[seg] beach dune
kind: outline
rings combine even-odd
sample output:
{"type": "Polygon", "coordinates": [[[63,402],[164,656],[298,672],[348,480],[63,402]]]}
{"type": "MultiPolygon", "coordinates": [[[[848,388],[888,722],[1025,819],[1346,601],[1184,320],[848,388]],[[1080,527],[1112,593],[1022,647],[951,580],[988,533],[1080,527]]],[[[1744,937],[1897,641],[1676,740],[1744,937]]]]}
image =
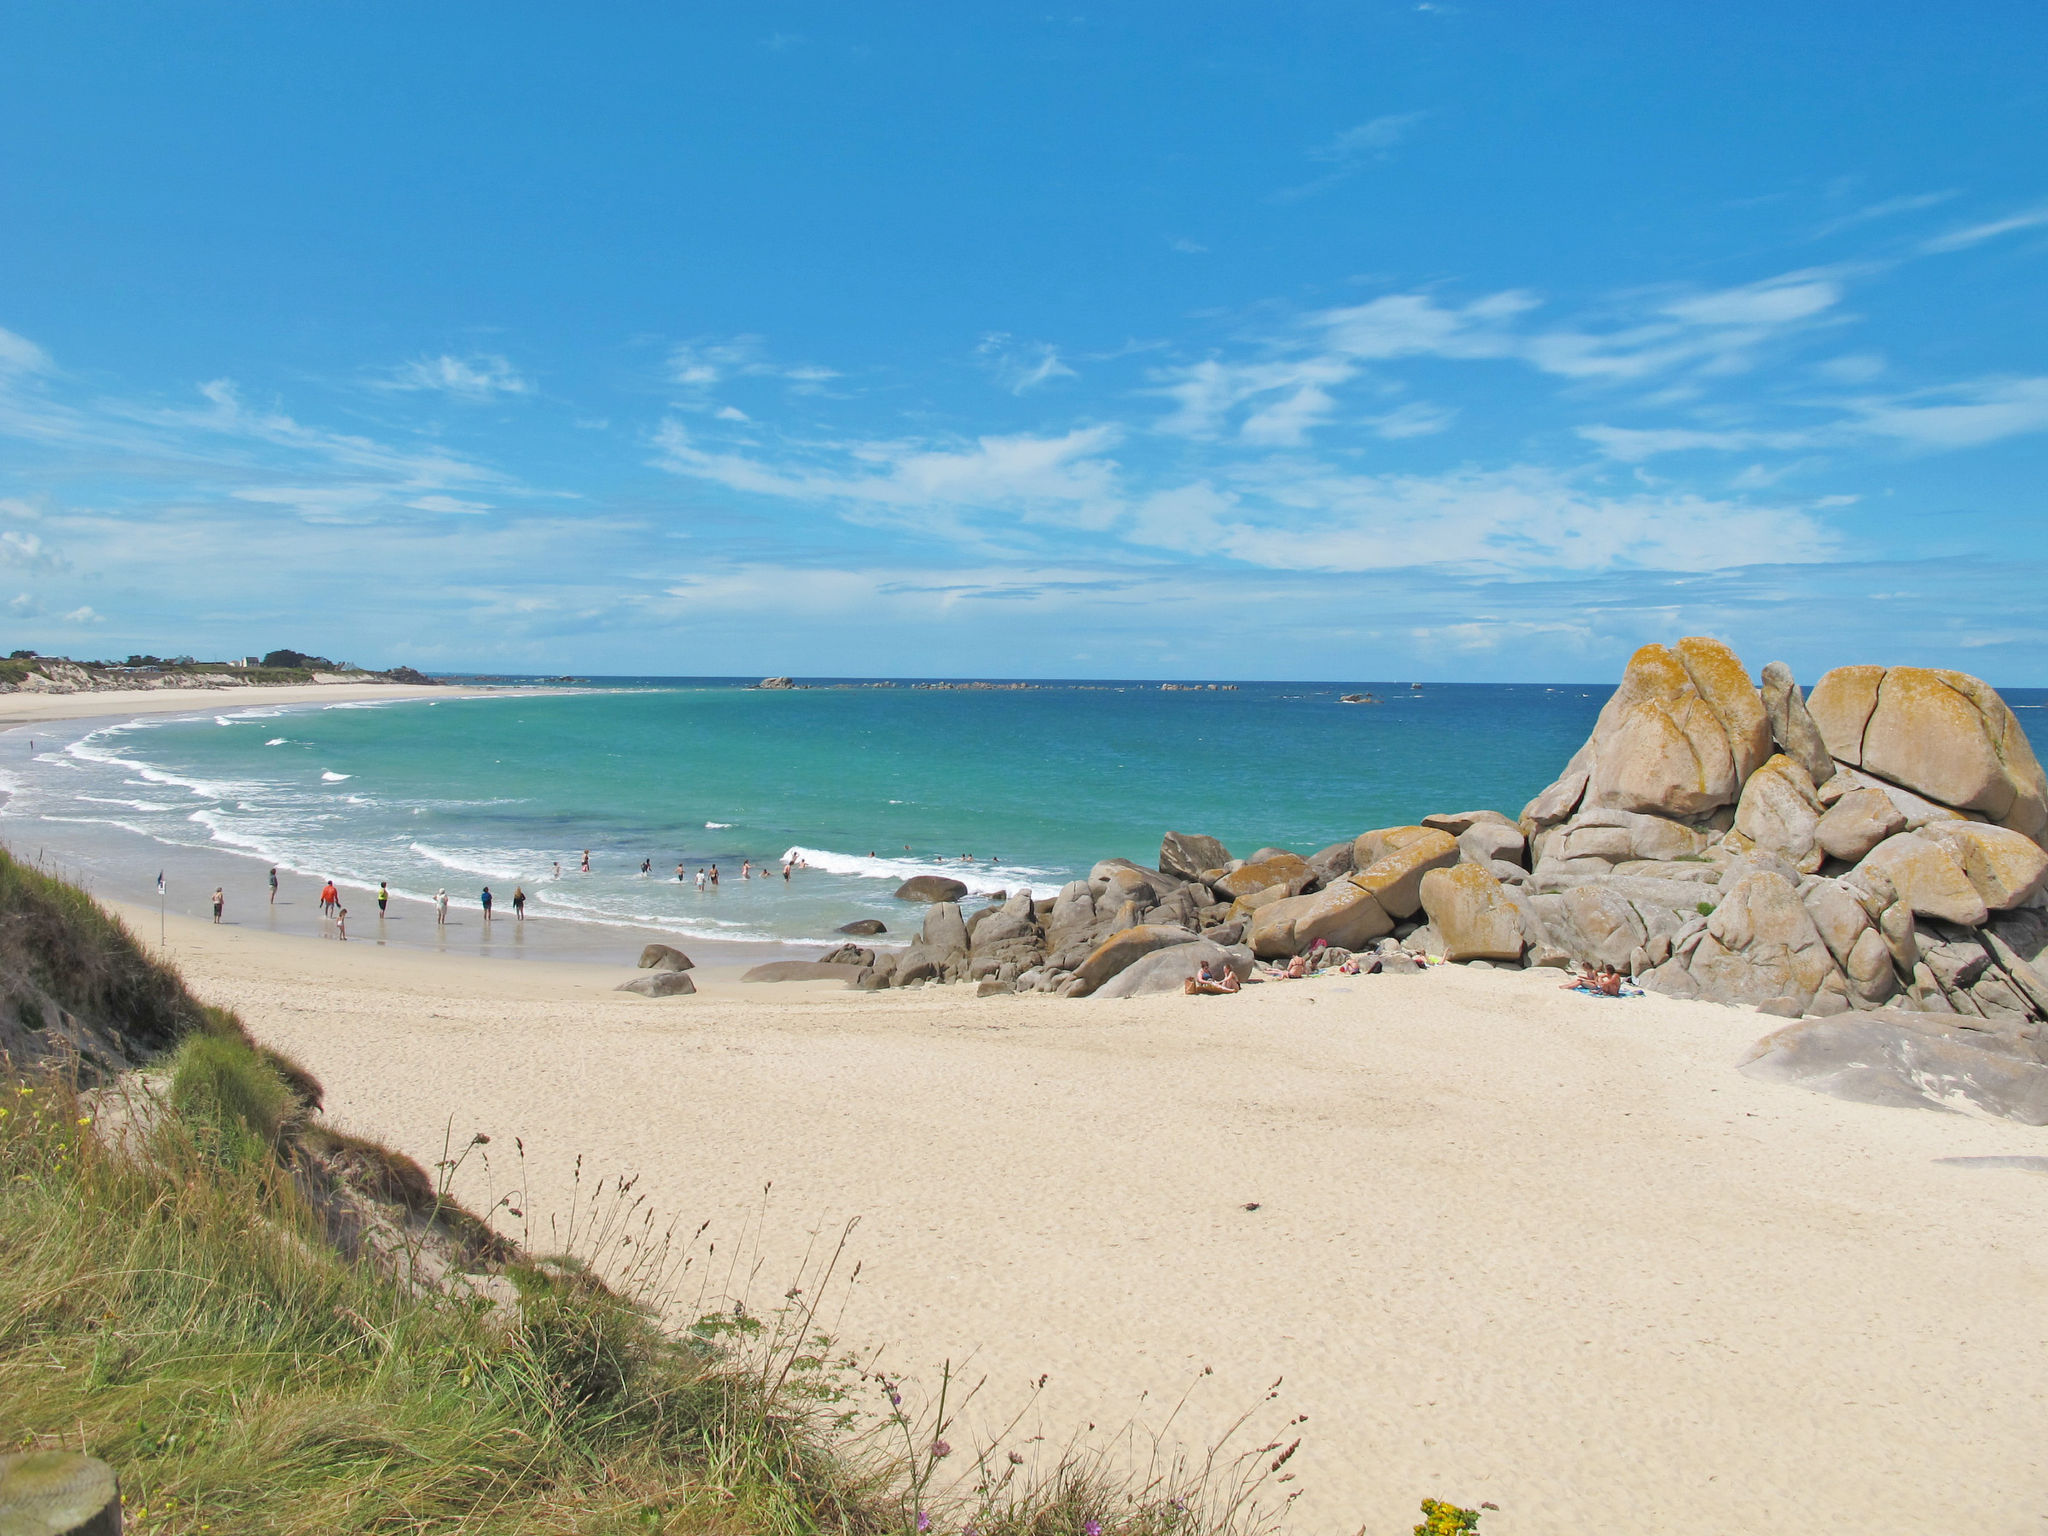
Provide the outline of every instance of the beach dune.
{"type": "Polygon", "coordinates": [[[850,1217],[860,1278],[826,1307],[843,1341],[929,1389],[945,1363],[985,1381],[961,1440],[1028,1409],[1015,1442],[1036,1456],[1077,1432],[1161,1425],[1192,1383],[1171,1435],[1197,1448],[1248,1407],[1253,1435],[1305,1439],[1274,1494],[1298,1493],[1291,1530],[1405,1531],[1423,1495],[1496,1506],[1484,1528],[1495,1533],[2037,1530],[2048,1471],[2038,1432],[2048,1391],[2048,1236],[2040,1219],[2048,1131],[1945,1114],[1851,1104],[1742,1077],[1734,1062],[1773,1021],[1747,1011],[1653,997],[1601,1001],[1559,991],[1553,973],[1467,970],[1260,985],[1235,998],[1074,1002],[930,988],[874,996],[813,987],[743,990],[713,972],[697,997],[656,1003],[618,994],[605,967],[501,964],[177,922],[170,949],[201,996],[238,1008],[256,1037],[296,1054],[326,1082],[328,1118],[431,1161],[480,1130],[498,1158],[464,1165],[459,1192],[482,1208],[517,1176],[504,1153],[523,1139],[528,1220],[566,1219],[579,1155],[584,1178],[637,1174],[639,1193],[719,1247],[692,1271],[769,1307],[850,1217]]]}

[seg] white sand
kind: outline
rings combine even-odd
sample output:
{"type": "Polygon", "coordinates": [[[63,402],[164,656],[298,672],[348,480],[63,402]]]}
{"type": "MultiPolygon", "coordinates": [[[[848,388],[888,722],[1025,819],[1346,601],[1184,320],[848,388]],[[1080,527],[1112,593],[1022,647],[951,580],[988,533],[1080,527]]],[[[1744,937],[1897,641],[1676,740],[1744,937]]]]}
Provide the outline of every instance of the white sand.
{"type": "Polygon", "coordinates": [[[1499,1505],[1487,1533],[2040,1532],[2048,1522],[2047,1178],[1937,1159],[2048,1154],[2048,1132],[1927,1112],[1851,1105],[1738,1076],[1733,1061],[1776,1021],[1711,1005],[1569,996],[1543,973],[1455,972],[1265,985],[1236,998],[1105,1002],[715,986],[698,998],[653,1002],[609,992],[618,974],[322,943],[179,922],[171,946],[195,986],[319,1073],[333,1121],[434,1160],[446,1125],[526,1142],[535,1215],[562,1211],[576,1155],[590,1176],[636,1171],[653,1202],[733,1249],[774,1182],[757,1248],[768,1300],[794,1275],[809,1231],[861,1216],[851,1252],[863,1262],[840,1331],[928,1381],[947,1357],[989,1375],[988,1408],[1014,1407],[1028,1378],[1050,1372],[1037,1426],[1050,1435],[1149,1416],[1213,1365],[1179,1426],[1199,1441],[1284,1376],[1262,1426],[1307,1413],[1292,1530],[1405,1532],[1424,1494],[1499,1505]]]}
{"type": "Polygon", "coordinates": [[[365,699],[462,698],[503,691],[499,688],[427,685],[338,683],[328,685],[211,687],[207,688],[123,689],[69,693],[18,692],[0,695],[0,728],[46,721],[86,719],[105,716],[187,712],[218,708],[229,703],[268,706],[342,702],[365,699]]]}

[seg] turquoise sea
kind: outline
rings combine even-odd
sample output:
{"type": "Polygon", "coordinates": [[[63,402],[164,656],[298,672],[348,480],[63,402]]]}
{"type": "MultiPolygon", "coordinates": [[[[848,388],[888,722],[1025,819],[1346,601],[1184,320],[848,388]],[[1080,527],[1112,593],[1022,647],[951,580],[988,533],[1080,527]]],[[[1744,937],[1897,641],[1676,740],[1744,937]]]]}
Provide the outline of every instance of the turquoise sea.
{"type": "MultiPolygon", "coordinates": [[[[486,884],[504,913],[516,888],[527,892],[531,916],[558,925],[629,925],[723,945],[823,941],[848,919],[874,915],[900,931],[906,913],[890,894],[907,875],[943,870],[978,891],[1053,890],[1108,855],[1150,862],[1166,829],[1213,833],[1241,854],[1268,843],[1304,851],[1434,810],[1489,806],[1511,814],[1550,780],[1587,733],[1611,686],[1244,683],[1211,691],[1150,683],[1041,683],[1020,689],[836,686],[760,691],[736,680],[635,678],[496,697],[275,707],[256,693],[171,714],[10,731],[0,761],[0,834],[17,853],[42,853],[109,893],[153,901],[156,872],[174,870],[173,910],[198,911],[214,883],[231,886],[231,916],[248,916],[274,863],[293,898],[332,876],[357,914],[382,880],[412,933],[437,890],[472,918],[486,884]],[[694,872],[716,864],[720,884],[700,893],[694,872]],[[740,878],[746,862],[775,871],[769,880],[740,878]],[[1384,702],[1344,705],[1340,695],[1361,691],[1384,702]],[[789,856],[803,861],[786,884],[778,871],[789,856]]],[[[2048,692],[2009,694],[2031,726],[2048,692]]]]}

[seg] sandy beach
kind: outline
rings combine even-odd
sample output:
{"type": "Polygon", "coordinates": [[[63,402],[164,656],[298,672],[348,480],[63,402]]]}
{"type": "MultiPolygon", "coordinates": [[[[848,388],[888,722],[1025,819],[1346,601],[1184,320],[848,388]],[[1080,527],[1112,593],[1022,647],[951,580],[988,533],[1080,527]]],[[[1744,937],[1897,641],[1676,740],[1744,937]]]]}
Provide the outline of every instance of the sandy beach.
{"type": "MultiPolygon", "coordinates": [[[[989,1381],[965,1429],[1001,1422],[1049,1375],[1022,1434],[1152,1424],[1209,1367],[1173,1430],[1197,1446],[1282,1380],[1253,1430],[1302,1437],[1290,1530],[1406,1531],[1423,1495],[1498,1505],[1489,1533],[2041,1530],[2048,1469],[2038,1434],[2048,1390],[2048,1243],[2040,1172],[1978,1159],[2048,1158],[2048,1131],[1943,1114],[1853,1105],[1742,1078],[1733,1063],[1773,1021],[1746,1011],[1662,999],[1596,1000],[1558,991],[1554,973],[1468,970],[1258,986],[1233,999],[975,999],[964,987],[869,995],[812,987],[749,988],[710,974],[699,997],[650,1002],[610,990],[626,972],[340,944],[173,919],[168,948],[192,984],[323,1078],[329,1119],[434,1161],[446,1131],[491,1135],[492,1168],[466,1167],[459,1192],[481,1207],[511,1186],[513,1137],[524,1140],[529,1220],[566,1215],[578,1156],[585,1181],[626,1174],[687,1232],[704,1220],[714,1295],[737,1251],[757,1304],[772,1305],[797,1274],[812,1234],[861,1218],[847,1253],[862,1273],[832,1309],[842,1341],[929,1386],[945,1360],[989,1381]]],[[[154,911],[128,910],[136,932],[154,934],[154,911]]]]}
{"type": "Polygon", "coordinates": [[[230,702],[250,706],[274,706],[370,700],[471,698],[501,690],[489,688],[430,685],[338,683],[319,685],[204,688],[122,689],[70,693],[18,692],[0,695],[0,729],[45,721],[64,721],[214,709],[230,702]]]}

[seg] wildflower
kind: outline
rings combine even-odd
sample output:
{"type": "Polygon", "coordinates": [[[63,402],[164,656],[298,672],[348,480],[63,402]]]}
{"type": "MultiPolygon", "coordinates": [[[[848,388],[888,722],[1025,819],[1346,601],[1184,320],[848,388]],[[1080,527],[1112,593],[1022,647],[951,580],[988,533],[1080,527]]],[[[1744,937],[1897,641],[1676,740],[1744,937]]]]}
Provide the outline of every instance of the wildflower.
{"type": "Polygon", "coordinates": [[[1101,1536],[1102,1527],[1099,1520],[1091,1519],[1084,1524],[1083,1531],[1083,1536],[1101,1536]]]}
{"type": "Polygon", "coordinates": [[[1024,1464],[1025,1458],[1022,1453],[1013,1449],[1008,1454],[1008,1459],[1011,1465],[1020,1466],[1024,1464]]]}
{"type": "Polygon", "coordinates": [[[929,1515],[922,1511],[918,1511],[915,1523],[917,1532],[929,1531],[931,1523],[929,1515]]]}
{"type": "Polygon", "coordinates": [[[935,1459],[947,1457],[951,1452],[950,1444],[945,1439],[941,1438],[934,1441],[931,1448],[932,1455],[935,1459]]]}

